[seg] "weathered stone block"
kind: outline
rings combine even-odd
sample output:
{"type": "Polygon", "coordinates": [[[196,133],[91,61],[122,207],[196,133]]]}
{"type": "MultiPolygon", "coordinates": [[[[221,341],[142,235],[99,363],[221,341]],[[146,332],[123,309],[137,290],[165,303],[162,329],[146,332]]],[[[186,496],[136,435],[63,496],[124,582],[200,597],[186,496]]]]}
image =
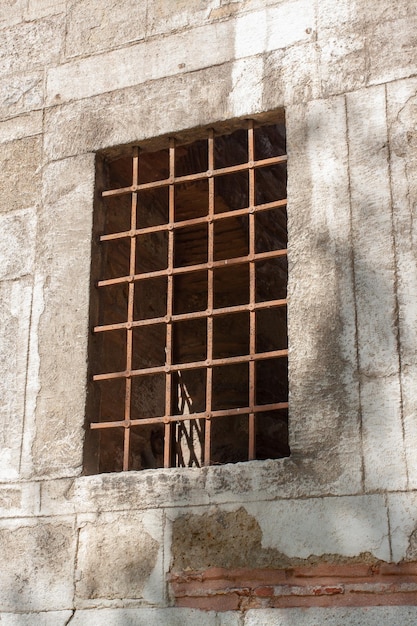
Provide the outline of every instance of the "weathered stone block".
{"type": "MultiPolygon", "coordinates": [[[[75,479],[58,479],[54,480],[40,481],[39,486],[41,507],[40,514],[44,516],[52,516],[56,513],[57,509],[64,515],[82,512],[87,509],[80,506],[76,506],[73,496],[75,479]]],[[[92,506],[90,510],[96,510],[92,506]]]]}
{"type": "Polygon", "coordinates": [[[394,289],[395,275],[391,197],[389,181],[388,161],[386,107],[384,86],[347,95],[347,104],[349,131],[349,161],[352,201],[352,215],[358,331],[360,370],[368,376],[392,375],[398,371],[396,305],[394,289]]]}
{"type": "Polygon", "coordinates": [[[180,129],[191,128],[234,116],[233,111],[228,108],[228,100],[231,89],[231,79],[232,65],[204,69],[198,76],[200,87],[197,91],[195,87],[196,74],[192,73],[173,77],[113,93],[95,97],[89,100],[52,108],[46,113],[45,128],[45,150],[48,156],[53,159],[125,143],[141,141],[180,129]],[[169,92],[169,107],[166,106],[166,98],[160,95],[169,92]]]}
{"type": "Polygon", "coordinates": [[[58,62],[62,45],[64,40],[64,19],[56,17],[32,22],[23,22],[3,31],[2,36],[2,45],[0,49],[0,75],[5,75],[46,66],[58,62]]]}
{"type": "Polygon", "coordinates": [[[307,0],[296,0],[293,2],[281,3],[277,6],[265,8],[261,11],[242,15],[236,18],[234,25],[234,50],[236,58],[243,58],[278,49],[288,48],[297,43],[310,40],[312,35],[315,21],[313,5],[307,0]]]}
{"type": "MultiPolygon", "coordinates": [[[[265,50],[270,51],[281,48],[285,48],[300,42],[312,40],[315,24],[315,14],[314,5],[308,0],[295,0],[291,2],[281,3],[274,7],[271,7],[266,10],[266,45],[265,50]]],[[[249,28],[252,19],[262,19],[264,12],[258,12],[244,17],[249,28]]],[[[237,33],[239,30],[239,20],[236,27],[237,33]]]]}
{"type": "Polygon", "coordinates": [[[18,139],[38,135],[42,132],[42,111],[35,111],[33,112],[21,115],[16,118],[9,119],[0,123],[0,143],[6,143],[18,139]]]}
{"type": "Polygon", "coordinates": [[[393,244],[393,232],[391,198],[388,165],[386,106],[384,86],[348,95],[347,104],[349,126],[352,211],[358,332],[358,345],[360,369],[363,375],[361,385],[366,485],[372,489],[384,488],[389,489],[404,488],[406,480],[402,426],[398,344],[397,309],[395,289],[396,271],[393,244]]]}
{"type": "Polygon", "coordinates": [[[2,265],[0,268],[0,280],[13,279],[29,274],[33,271],[36,235],[36,213],[34,209],[24,209],[22,210],[14,211],[0,216],[0,230],[2,234],[0,241],[0,256],[2,259],[2,265]],[[21,254],[24,249],[25,253],[21,254]]]}
{"type": "Polygon", "coordinates": [[[390,514],[390,521],[393,525],[392,544],[393,560],[398,561],[408,561],[415,562],[417,558],[417,495],[415,491],[410,493],[394,494],[390,494],[389,500],[390,514]]]}
{"type": "Polygon", "coordinates": [[[408,493],[394,493],[388,494],[388,505],[391,534],[392,558],[393,562],[399,562],[405,560],[413,561],[417,560],[417,492],[410,492],[408,493]]]}
{"type": "Polygon", "coordinates": [[[35,623],[38,626],[66,626],[69,622],[73,612],[68,610],[66,611],[53,611],[34,613],[26,613],[28,614],[20,613],[0,613],[0,623],[4,626],[34,626],[35,623]]]}
{"type": "Polygon", "coordinates": [[[369,71],[369,84],[382,83],[414,75],[417,70],[417,57],[416,53],[417,45],[415,34],[417,22],[417,15],[411,15],[395,21],[382,21],[368,28],[367,40],[369,71]]]}
{"type": "Polygon", "coordinates": [[[366,490],[386,489],[391,490],[402,490],[407,488],[407,476],[402,421],[402,410],[400,383],[397,376],[389,378],[362,379],[361,394],[363,434],[363,447],[366,490]]]}
{"type": "Polygon", "coordinates": [[[0,486],[0,507],[1,515],[4,516],[4,513],[9,510],[16,510],[20,509],[21,503],[21,499],[22,495],[20,486],[0,486]]]}
{"type": "Polygon", "coordinates": [[[401,354],[402,399],[404,415],[404,428],[409,484],[412,488],[417,488],[417,463],[415,451],[417,443],[417,397],[415,383],[417,372],[417,337],[415,331],[417,324],[417,282],[416,233],[414,216],[417,199],[417,145],[415,133],[415,122],[417,106],[417,82],[414,78],[390,84],[387,89],[389,132],[391,147],[391,161],[394,231],[397,266],[397,288],[399,327],[399,338],[401,354]]]}
{"type": "Polygon", "coordinates": [[[64,12],[66,8],[66,0],[29,0],[25,15],[27,20],[33,20],[64,12]]]}
{"type": "Polygon", "coordinates": [[[329,481],[345,474],[345,488],[358,489],[360,484],[359,407],[355,337],[355,310],[353,294],[353,271],[352,267],[347,143],[344,97],[337,97],[322,101],[316,101],[304,106],[287,107],[288,161],[289,312],[290,446],[293,454],[317,460],[317,455],[328,455],[328,460],[317,464],[327,476],[321,480],[329,481]]]}
{"type": "Polygon", "coordinates": [[[415,382],[416,380],[416,366],[410,366],[404,365],[402,369],[401,381],[402,385],[402,402],[404,433],[404,441],[407,467],[408,481],[408,487],[411,489],[417,489],[417,460],[416,456],[417,440],[417,391],[415,382]]]}
{"type": "Polygon", "coordinates": [[[394,233],[398,280],[396,284],[399,308],[399,328],[402,366],[415,366],[417,362],[417,337],[414,331],[417,324],[417,309],[415,305],[417,297],[417,258],[415,242],[417,234],[413,217],[417,200],[417,139],[415,129],[415,123],[417,108],[417,80],[413,78],[392,83],[387,87],[387,105],[389,137],[391,147],[390,158],[394,233]]]}
{"type": "MultiPolygon", "coordinates": [[[[189,503],[198,504],[206,504],[210,501],[205,489],[206,470],[194,468],[174,470],[170,469],[166,470],[161,469],[148,471],[108,474],[80,477],[75,480],[72,486],[68,486],[65,493],[69,502],[73,502],[78,511],[92,512],[96,510],[118,511],[130,506],[134,509],[143,510],[156,507],[163,507],[167,502],[174,503],[179,506],[189,503]]],[[[46,504],[53,496],[53,485],[44,485],[46,504]]]]}
{"type": "MultiPolygon", "coordinates": [[[[38,71],[25,74],[19,74],[0,79],[0,117],[5,118],[19,115],[26,112],[40,108],[43,103],[43,71],[38,71]]],[[[19,123],[15,118],[14,123],[19,123]]]]}
{"type": "Polygon", "coordinates": [[[266,54],[264,58],[264,74],[262,80],[263,97],[262,102],[264,110],[274,109],[280,100],[284,106],[311,101],[319,96],[318,64],[317,51],[315,44],[306,43],[279,50],[266,54]]]}
{"type": "Polygon", "coordinates": [[[73,579],[75,540],[76,536],[71,521],[61,518],[58,522],[42,519],[32,522],[15,520],[8,522],[3,522],[0,527],[0,610],[14,612],[60,610],[72,605],[73,593],[73,579]]]}
{"type": "Polygon", "coordinates": [[[234,63],[231,78],[231,90],[228,99],[228,107],[232,110],[236,112],[237,116],[243,115],[245,110],[251,109],[255,112],[260,112],[262,108],[263,87],[262,83],[263,67],[263,60],[261,56],[257,57],[239,60],[234,63]]]}
{"type": "Polygon", "coordinates": [[[142,599],[154,605],[163,603],[164,581],[162,565],[162,512],[154,511],[143,514],[131,511],[120,513],[107,513],[96,516],[79,517],[80,524],[77,563],[76,601],[79,608],[88,605],[96,605],[99,599],[116,600],[120,598],[129,599],[142,599]]]}
{"type": "Polygon", "coordinates": [[[347,25],[352,32],[362,30],[368,25],[375,25],[397,19],[410,17],[416,14],[417,10],[415,3],[408,0],[397,0],[395,4],[388,0],[378,0],[378,2],[372,3],[363,1],[339,0],[336,8],[333,0],[321,0],[317,7],[318,17],[318,30],[320,31],[329,27],[333,27],[335,31],[340,29],[341,25],[347,25]]]}
{"type": "Polygon", "coordinates": [[[104,4],[99,0],[71,0],[67,10],[67,27],[65,53],[67,57],[71,57],[93,53],[118,47],[143,39],[145,35],[146,26],[147,2],[139,2],[135,0],[120,0],[112,5],[104,4]]]}
{"type": "Polygon", "coordinates": [[[174,30],[193,27],[207,22],[210,18],[215,19],[217,16],[215,11],[219,4],[219,0],[194,0],[191,2],[188,0],[176,0],[175,5],[169,0],[155,0],[148,4],[147,19],[147,35],[151,36],[168,32],[174,30]]]}
{"type": "Polygon", "coordinates": [[[321,89],[322,98],[330,95],[347,92],[363,87],[367,81],[366,36],[362,30],[351,30],[339,32],[330,31],[320,32],[320,59],[321,89]]]}
{"type": "Polygon", "coordinates": [[[0,284],[0,360],[5,366],[0,379],[0,479],[9,480],[18,477],[20,468],[20,459],[23,431],[26,372],[32,290],[31,282],[27,277],[23,279],[0,284]]]}
{"type": "Polygon", "coordinates": [[[126,609],[115,609],[77,610],[71,622],[71,626],[101,626],[104,624],[114,626],[159,626],[163,625],[176,626],[239,626],[238,618],[230,619],[228,615],[190,609],[176,608],[150,608],[134,609],[124,608],[126,609]]]}
{"type": "Polygon", "coordinates": [[[358,3],[350,0],[339,0],[336,11],[333,0],[322,0],[317,6],[317,27],[319,36],[321,36],[322,31],[327,28],[332,28],[339,29],[344,23],[351,23],[355,21],[358,9],[358,3]]]}
{"type": "Polygon", "coordinates": [[[5,213],[17,209],[27,208],[36,205],[40,199],[40,174],[39,165],[41,161],[41,139],[37,137],[31,137],[3,144],[0,157],[0,187],[2,191],[0,202],[0,213],[5,213]]]}
{"type": "Polygon", "coordinates": [[[6,518],[27,517],[39,514],[40,496],[40,492],[39,483],[28,483],[14,484],[12,483],[0,485],[0,518],[6,518]]]}
{"type": "Polygon", "coordinates": [[[223,63],[234,57],[231,50],[233,39],[231,27],[227,22],[216,25],[207,26],[188,32],[171,35],[164,40],[164,51],[162,55],[159,40],[153,40],[69,63],[50,69],[47,76],[47,103],[58,104],[75,99],[79,99],[167,77],[223,63]],[[193,49],[193,55],[188,54],[189,49],[193,49]]]}
{"type": "Polygon", "coordinates": [[[17,23],[21,22],[23,19],[24,11],[26,3],[26,0],[3,0],[0,6],[0,28],[4,28],[12,26],[17,23]]]}
{"type": "Polygon", "coordinates": [[[39,321],[32,331],[35,341],[34,350],[39,351],[39,365],[35,362],[33,372],[29,371],[29,376],[38,379],[39,392],[35,406],[36,423],[33,427],[31,451],[34,471],[41,474],[71,475],[81,467],[86,380],[86,357],[88,330],[88,317],[92,208],[94,192],[94,155],[85,155],[78,158],[58,162],[47,166],[44,171],[43,206],[39,214],[38,242],[37,247],[38,289],[36,299],[41,301],[39,321]]]}
{"type": "Polygon", "coordinates": [[[402,626],[414,626],[417,616],[417,607],[397,607],[384,606],[382,607],[371,607],[329,608],[287,609],[251,610],[246,613],[244,620],[244,626],[286,626],[291,623],[300,626],[321,626],[325,624],[331,626],[377,626],[401,623],[402,626]]]}

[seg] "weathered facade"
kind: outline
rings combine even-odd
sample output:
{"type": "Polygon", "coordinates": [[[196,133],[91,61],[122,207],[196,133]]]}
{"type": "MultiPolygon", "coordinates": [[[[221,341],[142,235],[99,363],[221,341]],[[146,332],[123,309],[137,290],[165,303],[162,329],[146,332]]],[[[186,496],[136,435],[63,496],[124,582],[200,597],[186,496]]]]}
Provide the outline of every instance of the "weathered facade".
{"type": "Polygon", "coordinates": [[[417,620],[417,283],[415,227],[417,156],[417,4],[412,0],[187,0],[121,0],[111,3],[94,0],[3,0],[0,9],[0,256],[0,516],[0,622],[5,625],[198,624],[206,626],[415,624],[417,620]],[[199,468],[177,468],[85,475],[83,457],[88,369],[90,274],[97,152],[162,138],[285,110],[288,160],[289,338],[289,457],[199,468]]]}

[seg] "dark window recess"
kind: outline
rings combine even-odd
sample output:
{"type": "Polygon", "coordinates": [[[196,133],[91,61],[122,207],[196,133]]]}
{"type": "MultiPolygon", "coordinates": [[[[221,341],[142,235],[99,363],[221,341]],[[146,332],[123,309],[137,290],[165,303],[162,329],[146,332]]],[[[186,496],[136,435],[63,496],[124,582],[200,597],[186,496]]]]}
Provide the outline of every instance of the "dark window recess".
{"type": "Polygon", "coordinates": [[[223,134],[210,130],[205,138],[182,145],[171,139],[163,150],[149,151],[140,147],[127,148],[122,157],[99,157],[97,170],[99,197],[95,218],[95,239],[93,244],[92,333],[89,357],[91,375],[87,409],[90,430],[86,442],[86,469],[88,473],[167,467],[188,467],[288,456],[287,236],[285,127],[282,122],[261,126],[250,120],[243,128],[223,134]]]}

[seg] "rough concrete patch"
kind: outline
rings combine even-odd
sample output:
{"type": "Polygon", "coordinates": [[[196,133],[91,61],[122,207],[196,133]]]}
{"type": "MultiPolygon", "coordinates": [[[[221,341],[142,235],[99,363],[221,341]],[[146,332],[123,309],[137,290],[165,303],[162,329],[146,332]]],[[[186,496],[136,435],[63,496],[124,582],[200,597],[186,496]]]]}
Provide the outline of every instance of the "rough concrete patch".
{"type": "MultiPolygon", "coordinates": [[[[330,498],[303,504],[296,501],[286,501],[271,503],[249,504],[234,511],[218,509],[200,514],[190,513],[175,518],[172,529],[172,571],[202,570],[214,567],[234,568],[245,567],[272,567],[280,569],[302,564],[331,563],[375,563],[382,559],[389,559],[385,527],[373,528],[371,521],[365,513],[360,514],[361,507],[367,510],[363,503],[355,503],[355,499],[330,498]],[[295,537],[293,547],[291,541],[293,530],[295,537]],[[354,506],[358,507],[356,511],[349,508],[354,506]],[[310,506],[313,513],[309,519],[310,506]]],[[[374,518],[382,515],[378,510],[378,503],[374,503],[374,518]]]]}
{"type": "Polygon", "coordinates": [[[412,533],[409,538],[409,544],[407,549],[406,556],[407,560],[414,561],[417,559],[417,526],[412,533]]]}
{"type": "Polygon", "coordinates": [[[111,515],[83,524],[79,532],[79,545],[77,566],[81,576],[76,586],[76,593],[78,597],[85,599],[105,598],[109,599],[126,598],[142,598],[145,586],[149,579],[156,565],[159,548],[159,544],[146,529],[144,522],[133,514],[111,515]]]}
{"type": "Polygon", "coordinates": [[[218,509],[210,515],[205,514],[201,515],[187,514],[176,519],[173,524],[172,548],[173,570],[184,570],[188,568],[198,570],[213,567],[244,567],[250,565],[254,567],[263,567],[274,564],[285,566],[288,562],[287,558],[274,550],[263,550],[261,545],[262,533],[257,520],[242,507],[236,511],[228,512],[218,509]]]}

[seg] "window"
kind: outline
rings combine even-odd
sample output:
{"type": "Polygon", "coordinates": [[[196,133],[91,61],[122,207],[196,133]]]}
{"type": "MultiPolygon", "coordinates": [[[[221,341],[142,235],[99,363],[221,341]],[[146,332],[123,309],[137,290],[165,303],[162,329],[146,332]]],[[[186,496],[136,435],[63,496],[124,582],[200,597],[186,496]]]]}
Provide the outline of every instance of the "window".
{"type": "Polygon", "coordinates": [[[99,158],[97,186],[101,188],[95,219],[92,302],[93,334],[90,349],[91,387],[88,406],[90,434],[86,451],[86,471],[101,472],[160,467],[198,466],[288,456],[287,301],[287,250],[285,126],[282,118],[264,126],[249,120],[242,127],[207,131],[192,140],[171,138],[164,143],[134,147],[99,158]]]}

